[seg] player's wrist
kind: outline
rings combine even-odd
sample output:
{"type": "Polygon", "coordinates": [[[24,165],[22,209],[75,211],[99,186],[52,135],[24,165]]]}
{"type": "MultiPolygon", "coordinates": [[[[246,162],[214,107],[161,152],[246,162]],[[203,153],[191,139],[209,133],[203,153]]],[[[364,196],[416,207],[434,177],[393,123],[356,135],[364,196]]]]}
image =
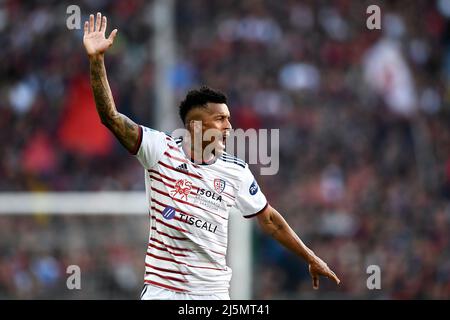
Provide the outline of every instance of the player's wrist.
{"type": "Polygon", "coordinates": [[[306,260],[308,264],[312,264],[316,263],[318,258],[312,250],[309,250],[309,251],[306,256],[306,260]]]}
{"type": "Polygon", "coordinates": [[[100,61],[104,60],[104,53],[96,53],[94,54],[88,54],[89,60],[92,61],[100,61]]]}

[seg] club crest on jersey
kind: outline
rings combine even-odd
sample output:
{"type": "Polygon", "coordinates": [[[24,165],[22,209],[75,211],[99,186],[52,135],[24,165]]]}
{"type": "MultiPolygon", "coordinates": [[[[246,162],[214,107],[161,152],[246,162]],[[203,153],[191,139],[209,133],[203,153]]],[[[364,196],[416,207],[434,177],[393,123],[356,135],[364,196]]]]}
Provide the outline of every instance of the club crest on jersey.
{"type": "Polygon", "coordinates": [[[192,182],[189,181],[185,179],[180,179],[175,182],[174,188],[170,191],[170,193],[172,197],[177,197],[175,196],[180,195],[180,199],[186,198],[184,199],[187,200],[192,188],[192,182]]]}
{"type": "Polygon", "coordinates": [[[224,180],[220,179],[214,179],[214,187],[216,192],[220,194],[221,193],[224,191],[226,184],[226,182],[224,180]]]}

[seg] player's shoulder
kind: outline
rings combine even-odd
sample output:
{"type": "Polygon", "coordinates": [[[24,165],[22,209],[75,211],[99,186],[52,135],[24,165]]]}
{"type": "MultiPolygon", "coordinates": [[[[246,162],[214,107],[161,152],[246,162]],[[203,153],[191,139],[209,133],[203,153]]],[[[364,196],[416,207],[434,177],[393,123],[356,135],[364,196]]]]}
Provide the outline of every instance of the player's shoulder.
{"type": "Polygon", "coordinates": [[[219,159],[222,163],[224,165],[227,167],[234,169],[238,171],[243,171],[248,167],[247,163],[243,160],[228,153],[224,152],[223,152],[219,158],[219,159]]]}
{"type": "MultiPolygon", "coordinates": [[[[234,180],[239,182],[240,184],[244,183],[246,185],[250,185],[250,188],[253,189],[255,188],[256,181],[254,176],[249,167],[248,163],[241,159],[237,157],[230,154],[224,152],[219,158],[221,166],[220,167],[223,173],[234,180]]],[[[250,194],[253,195],[252,190],[250,190],[250,194]]]]}
{"type": "Polygon", "coordinates": [[[142,134],[145,135],[152,137],[158,137],[160,138],[169,137],[169,135],[161,131],[148,127],[143,125],[139,125],[139,126],[142,130],[142,134]]]}
{"type": "Polygon", "coordinates": [[[169,134],[164,132],[165,136],[165,138],[169,143],[170,141],[170,146],[173,148],[171,149],[175,148],[179,150],[181,150],[183,142],[183,137],[175,137],[169,134]]]}
{"type": "Polygon", "coordinates": [[[173,142],[176,144],[180,144],[182,140],[182,138],[180,137],[174,137],[168,133],[144,126],[145,125],[140,125],[140,126],[145,134],[146,133],[160,136],[161,138],[165,138],[165,140],[172,142],[173,142]]]}
{"type": "Polygon", "coordinates": [[[174,137],[166,133],[167,137],[179,147],[181,147],[183,142],[183,137],[179,136],[181,137],[174,137]]]}
{"type": "Polygon", "coordinates": [[[162,133],[162,132],[152,128],[148,127],[144,125],[140,124],[139,126],[141,127],[144,132],[153,133],[158,133],[158,134],[162,133]]]}

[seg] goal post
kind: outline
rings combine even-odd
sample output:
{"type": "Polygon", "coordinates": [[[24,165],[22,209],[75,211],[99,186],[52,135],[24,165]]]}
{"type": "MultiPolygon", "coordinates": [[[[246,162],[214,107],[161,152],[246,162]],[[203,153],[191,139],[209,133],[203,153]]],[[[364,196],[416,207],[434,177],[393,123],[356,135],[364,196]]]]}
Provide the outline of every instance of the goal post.
{"type": "MultiPolygon", "coordinates": [[[[99,192],[8,192],[0,193],[0,215],[14,219],[14,217],[39,214],[44,215],[106,215],[123,216],[132,215],[141,216],[148,215],[145,192],[123,192],[101,191],[99,192]]],[[[228,265],[232,268],[233,274],[230,286],[230,295],[232,299],[239,299],[246,300],[252,298],[251,286],[252,282],[252,238],[251,234],[252,220],[244,219],[237,210],[230,213],[229,228],[228,265]]],[[[142,238],[143,244],[148,239],[142,238]]],[[[3,238],[0,234],[0,244],[3,238]]]]}

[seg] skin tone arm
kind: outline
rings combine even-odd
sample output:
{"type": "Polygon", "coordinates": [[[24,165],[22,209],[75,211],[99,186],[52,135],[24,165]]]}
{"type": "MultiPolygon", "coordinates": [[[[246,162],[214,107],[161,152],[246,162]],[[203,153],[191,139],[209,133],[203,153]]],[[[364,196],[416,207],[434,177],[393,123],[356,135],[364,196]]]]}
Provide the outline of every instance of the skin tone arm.
{"type": "Polygon", "coordinates": [[[313,286],[314,290],[319,288],[319,276],[324,276],[329,278],[338,284],[341,282],[336,275],[327,265],[323,260],[316,256],[314,252],[305,245],[288,224],[278,211],[277,211],[269,205],[264,211],[257,215],[258,222],[264,232],[270,235],[281,244],[292,252],[301,257],[309,264],[309,271],[312,278],[313,286]]]}
{"type": "Polygon", "coordinates": [[[90,79],[97,110],[102,123],[115,135],[120,142],[129,152],[133,152],[138,142],[139,136],[139,126],[127,117],[117,111],[107,77],[104,61],[104,54],[112,45],[118,29],[113,30],[108,38],[104,37],[107,25],[107,18],[98,13],[94,25],[94,15],[90,15],[89,22],[87,20],[84,25],[84,34],[83,41],[90,63],[90,79]]]}

